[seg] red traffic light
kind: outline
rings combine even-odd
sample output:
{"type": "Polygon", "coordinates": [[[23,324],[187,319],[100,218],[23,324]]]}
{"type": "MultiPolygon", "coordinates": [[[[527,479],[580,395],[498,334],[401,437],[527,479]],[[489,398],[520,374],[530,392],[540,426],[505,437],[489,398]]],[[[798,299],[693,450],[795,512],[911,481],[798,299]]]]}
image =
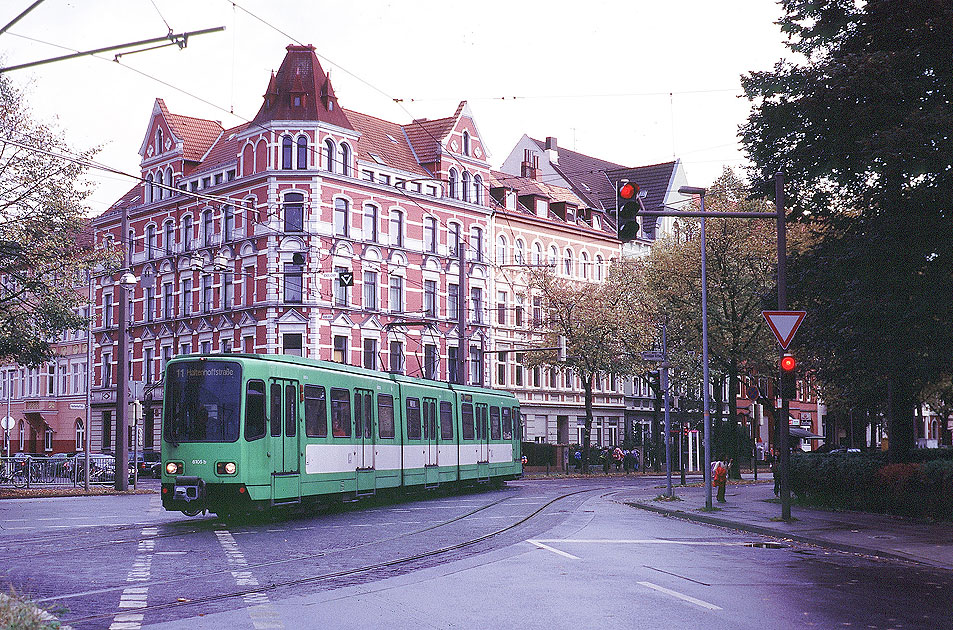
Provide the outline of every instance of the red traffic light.
{"type": "Polygon", "coordinates": [[[625,182],[620,185],[618,191],[618,196],[625,200],[635,199],[639,191],[639,187],[637,184],[630,182],[625,182]]]}
{"type": "Polygon", "coordinates": [[[793,372],[796,367],[796,361],[793,355],[787,354],[782,357],[780,363],[780,367],[783,372],[793,372]]]}

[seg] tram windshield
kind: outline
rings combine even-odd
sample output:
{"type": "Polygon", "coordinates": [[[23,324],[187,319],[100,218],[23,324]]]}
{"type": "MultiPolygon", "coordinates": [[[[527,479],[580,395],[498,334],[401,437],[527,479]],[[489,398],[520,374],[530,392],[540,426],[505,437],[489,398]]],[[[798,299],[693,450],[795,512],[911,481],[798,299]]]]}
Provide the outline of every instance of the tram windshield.
{"type": "Polygon", "coordinates": [[[241,366],[236,362],[207,360],[175,363],[167,368],[164,408],[164,439],[174,444],[185,442],[234,442],[239,438],[240,430],[241,366]]]}

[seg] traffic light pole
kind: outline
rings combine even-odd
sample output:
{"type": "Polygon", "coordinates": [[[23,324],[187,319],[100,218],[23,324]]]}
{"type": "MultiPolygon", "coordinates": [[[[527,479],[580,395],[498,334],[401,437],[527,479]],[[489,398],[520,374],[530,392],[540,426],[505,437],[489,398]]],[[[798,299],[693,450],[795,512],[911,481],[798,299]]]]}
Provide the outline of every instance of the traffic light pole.
{"type": "MultiPolygon", "coordinates": [[[[782,520],[791,521],[790,470],[790,420],[789,401],[784,392],[780,392],[781,396],[779,433],[780,447],[780,496],[782,507],[782,520]]],[[[776,198],[778,262],[777,271],[778,297],[778,311],[787,311],[786,278],[786,231],[783,192],[784,174],[779,172],[775,174],[776,198]]],[[[784,352],[782,348],[779,358],[779,371],[784,352]]],[[[779,373],[779,379],[784,377],[779,373]]]]}

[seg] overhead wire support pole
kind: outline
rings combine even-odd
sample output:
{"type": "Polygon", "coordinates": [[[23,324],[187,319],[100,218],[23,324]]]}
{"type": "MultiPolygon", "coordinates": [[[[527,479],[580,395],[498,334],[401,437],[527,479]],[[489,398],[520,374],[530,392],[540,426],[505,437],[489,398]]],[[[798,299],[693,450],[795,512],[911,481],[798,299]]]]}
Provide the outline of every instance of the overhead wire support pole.
{"type": "Polygon", "coordinates": [[[37,0],[7,24],[0,29],[0,34],[2,34],[8,30],[28,14],[35,8],[45,0],[37,0]]]}
{"type": "Polygon", "coordinates": [[[8,72],[66,60],[129,48],[157,44],[166,42],[177,45],[181,48],[185,48],[189,37],[224,31],[225,26],[211,28],[175,34],[170,33],[165,36],[116,45],[85,51],[78,52],[48,59],[24,63],[0,68],[0,74],[8,72]]]}
{"type": "MultiPolygon", "coordinates": [[[[790,421],[789,402],[783,391],[779,391],[781,400],[779,432],[781,450],[780,473],[780,496],[782,508],[782,520],[791,521],[790,470],[790,421]]],[[[784,174],[778,171],[775,176],[775,185],[776,201],[778,262],[777,273],[778,295],[778,311],[787,311],[786,272],[786,229],[784,207],[784,174]]],[[[780,352],[779,363],[784,354],[783,348],[780,352]]]]}

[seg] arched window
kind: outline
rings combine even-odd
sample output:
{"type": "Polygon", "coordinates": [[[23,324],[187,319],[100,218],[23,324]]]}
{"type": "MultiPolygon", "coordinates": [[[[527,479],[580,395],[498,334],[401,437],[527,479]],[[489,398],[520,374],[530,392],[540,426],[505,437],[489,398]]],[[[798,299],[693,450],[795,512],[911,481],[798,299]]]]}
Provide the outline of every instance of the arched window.
{"type": "Polygon", "coordinates": [[[153,199],[153,177],[151,174],[147,174],[144,190],[145,203],[151,203],[153,199]]]}
{"type": "Polygon", "coordinates": [[[160,170],[156,175],[155,184],[156,182],[155,190],[154,199],[159,200],[163,199],[165,191],[163,187],[164,181],[163,182],[164,176],[163,171],[160,170]]]}
{"type": "Polygon", "coordinates": [[[324,157],[325,167],[328,172],[333,173],[335,172],[335,167],[334,162],[336,153],[335,144],[332,139],[328,138],[325,142],[324,147],[324,157]]]}
{"type": "Polygon", "coordinates": [[[160,154],[164,151],[163,142],[163,133],[161,128],[157,128],[156,133],[156,143],[155,147],[156,151],[156,154],[160,154]]]}
{"type": "Polygon", "coordinates": [[[423,224],[423,248],[425,252],[436,253],[438,246],[438,235],[437,220],[432,217],[425,217],[423,224]]]}
{"type": "Polygon", "coordinates": [[[470,247],[472,259],[478,261],[482,261],[483,239],[483,231],[481,227],[473,226],[470,232],[470,247]]]}
{"type": "Polygon", "coordinates": [[[349,236],[349,203],[346,199],[338,198],[335,201],[333,222],[334,224],[334,234],[338,236],[349,236]]]}
{"type": "Polygon", "coordinates": [[[516,242],[515,247],[514,262],[520,265],[525,264],[524,247],[524,243],[522,239],[518,239],[516,242]]]}
{"type": "Polygon", "coordinates": [[[166,255],[172,255],[174,251],[175,238],[174,233],[175,231],[174,222],[170,220],[164,224],[164,247],[166,255]]]}
{"type": "Polygon", "coordinates": [[[601,282],[603,273],[603,260],[601,255],[597,255],[595,261],[596,268],[595,272],[596,280],[601,282]]]}
{"type": "Polygon", "coordinates": [[[462,150],[463,154],[469,156],[470,154],[470,136],[468,132],[464,131],[462,135],[462,150]]]}
{"type": "Polygon", "coordinates": [[[223,208],[223,242],[231,242],[234,236],[234,231],[235,221],[234,210],[231,205],[226,204],[223,208]]]}
{"type": "Polygon", "coordinates": [[[403,247],[403,213],[398,210],[392,210],[390,213],[390,229],[389,227],[390,242],[391,246],[398,247],[403,247]]]}
{"type": "Polygon", "coordinates": [[[564,269],[564,273],[568,276],[572,276],[573,254],[572,250],[567,248],[565,252],[564,263],[563,265],[564,269]]]}
{"type": "Polygon", "coordinates": [[[18,433],[19,449],[20,453],[24,451],[25,443],[25,430],[24,421],[20,419],[18,433]]]}
{"type": "Polygon", "coordinates": [[[534,245],[533,261],[531,262],[535,265],[541,265],[543,262],[543,255],[542,248],[541,244],[537,242],[534,245]]]}
{"type": "Polygon", "coordinates": [[[170,190],[169,190],[165,196],[170,197],[172,196],[173,192],[171,189],[176,188],[173,179],[173,172],[171,167],[167,169],[165,181],[170,190]]]}
{"type": "Polygon", "coordinates": [[[346,176],[351,176],[351,150],[348,144],[342,143],[340,146],[340,157],[341,173],[346,176]]]}
{"type": "Polygon", "coordinates": [[[466,202],[470,201],[471,184],[471,176],[468,172],[464,171],[462,177],[461,191],[462,193],[462,200],[466,202]]]}
{"type": "Polygon", "coordinates": [[[296,157],[297,161],[297,169],[308,169],[308,138],[303,135],[298,137],[297,142],[297,155],[296,157]]]}
{"type": "Polygon", "coordinates": [[[378,207],[372,204],[365,204],[364,209],[362,237],[365,241],[378,242],[378,221],[379,211],[378,207]]]}
{"type": "Polygon", "coordinates": [[[580,257],[581,261],[581,274],[584,279],[588,280],[589,276],[589,265],[588,256],[586,252],[582,252],[580,257]]]}
{"type": "Polygon", "coordinates": [[[549,265],[553,265],[557,264],[558,260],[558,250],[555,245],[550,245],[549,250],[549,254],[547,262],[549,265]]]}
{"type": "Polygon", "coordinates": [[[75,451],[85,451],[85,427],[83,421],[78,418],[75,422],[75,451]]]}
{"type": "Polygon", "coordinates": [[[456,169],[451,168],[448,173],[448,180],[449,196],[452,198],[457,198],[458,176],[456,169]]]}
{"type": "Polygon", "coordinates": [[[205,247],[211,246],[214,233],[213,211],[210,209],[206,209],[202,214],[202,227],[205,247]]]}
{"type": "Polygon", "coordinates": [[[497,257],[496,264],[501,265],[506,264],[506,260],[507,246],[506,238],[501,234],[498,239],[497,250],[497,257]]]}
{"type": "Polygon", "coordinates": [[[473,198],[475,203],[479,205],[483,205],[483,181],[481,175],[476,175],[474,178],[474,193],[473,198]]]}
{"type": "Polygon", "coordinates": [[[282,148],[281,169],[292,169],[293,141],[291,136],[286,135],[282,137],[282,148]]]}
{"type": "Polygon", "coordinates": [[[182,236],[183,250],[187,251],[191,250],[193,243],[193,236],[192,219],[191,215],[187,215],[182,218],[182,236]]]}

